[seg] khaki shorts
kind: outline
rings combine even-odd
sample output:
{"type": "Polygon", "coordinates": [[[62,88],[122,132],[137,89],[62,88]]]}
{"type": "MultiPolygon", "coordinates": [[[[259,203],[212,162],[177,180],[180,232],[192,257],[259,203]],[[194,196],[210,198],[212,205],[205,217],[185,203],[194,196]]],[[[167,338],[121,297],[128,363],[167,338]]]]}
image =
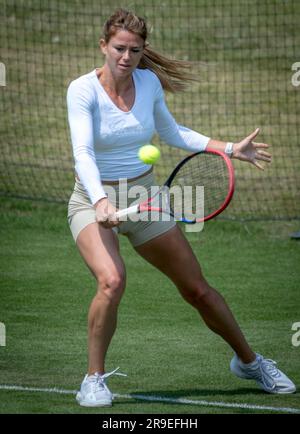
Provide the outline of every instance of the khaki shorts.
{"type": "MultiPolygon", "coordinates": [[[[116,232],[127,236],[133,246],[138,246],[172,229],[177,223],[170,217],[160,213],[153,213],[150,220],[148,213],[143,213],[135,217],[136,221],[129,219],[113,229],[116,232]]],[[[68,206],[68,220],[73,237],[75,242],[81,230],[91,223],[96,223],[95,210],[83,186],[80,181],[76,179],[74,190],[70,198],[68,206]]],[[[151,172],[132,181],[129,180],[126,186],[121,187],[122,191],[122,196],[120,192],[119,184],[115,185],[103,185],[104,189],[109,196],[110,200],[116,208],[121,209],[142,201],[142,197],[138,196],[133,198],[128,198],[127,191],[133,187],[136,187],[130,192],[134,192],[136,188],[142,187],[150,195],[151,186],[156,185],[153,173],[151,172]],[[109,195],[113,188],[116,197],[109,195]],[[126,194],[123,193],[126,189],[126,194]]]]}

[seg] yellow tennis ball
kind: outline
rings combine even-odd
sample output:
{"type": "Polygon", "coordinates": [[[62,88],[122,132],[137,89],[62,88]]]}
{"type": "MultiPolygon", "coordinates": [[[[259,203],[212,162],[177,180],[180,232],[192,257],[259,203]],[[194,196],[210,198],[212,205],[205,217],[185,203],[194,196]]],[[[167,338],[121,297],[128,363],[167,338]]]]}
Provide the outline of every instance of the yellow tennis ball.
{"type": "Polygon", "coordinates": [[[138,153],[139,158],[145,163],[148,164],[154,164],[160,157],[160,151],[157,147],[153,145],[148,144],[141,147],[138,153]]]}

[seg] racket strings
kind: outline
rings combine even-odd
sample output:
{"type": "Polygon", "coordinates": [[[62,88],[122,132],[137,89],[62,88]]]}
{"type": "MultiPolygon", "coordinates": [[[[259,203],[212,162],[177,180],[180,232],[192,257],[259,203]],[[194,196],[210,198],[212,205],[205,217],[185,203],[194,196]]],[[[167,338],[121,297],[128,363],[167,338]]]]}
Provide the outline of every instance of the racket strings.
{"type": "Polygon", "coordinates": [[[182,199],[181,204],[176,195],[170,195],[170,203],[175,215],[181,212],[184,217],[188,219],[201,219],[205,216],[209,216],[222,206],[228,194],[229,186],[229,172],[225,160],[217,155],[206,153],[201,153],[188,160],[179,170],[173,179],[171,185],[171,191],[174,186],[182,191],[182,199]]]}

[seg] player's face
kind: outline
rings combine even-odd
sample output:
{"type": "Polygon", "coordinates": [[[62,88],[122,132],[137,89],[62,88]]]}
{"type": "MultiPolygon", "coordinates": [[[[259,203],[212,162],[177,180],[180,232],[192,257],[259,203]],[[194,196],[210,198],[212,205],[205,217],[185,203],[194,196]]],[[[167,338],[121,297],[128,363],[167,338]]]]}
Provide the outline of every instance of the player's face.
{"type": "Polygon", "coordinates": [[[119,30],[107,43],[103,40],[100,41],[100,46],[102,51],[106,58],[106,62],[114,75],[121,76],[129,76],[138,65],[143,54],[144,46],[144,40],[140,36],[125,30],[119,30]]]}

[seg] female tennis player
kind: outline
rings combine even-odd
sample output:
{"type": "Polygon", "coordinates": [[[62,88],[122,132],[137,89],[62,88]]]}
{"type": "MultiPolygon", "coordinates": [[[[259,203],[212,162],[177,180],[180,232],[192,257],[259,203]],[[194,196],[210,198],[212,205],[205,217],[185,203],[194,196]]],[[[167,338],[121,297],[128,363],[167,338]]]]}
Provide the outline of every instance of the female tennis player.
{"type": "Polygon", "coordinates": [[[192,152],[203,150],[207,147],[227,153],[230,157],[241,160],[262,168],[261,162],[271,162],[271,156],[266,150],[267,144],[254,142],[258,129],[238,143],[227,143],[213,139],[177,124],[167,108],[164,97],[164,91],[176,92],[182,90],[191,77],[187,71],[189,63],[167,59],[151,49],[147,42],[147,27],[144,19],[119,8],[106,22],[100,46],[105,58],[104,65],[71,82],[67,95],[68,113],[76,172],[76,183],[68,206],[68,218],[72,234],[80,253],[97,282],[97,292],[91,303],[88,316],[88,369],[76,398],[80,405],[90,407],[111,405],[113,396],[106,384],[106,379],[117,371],[105,373],[105,357],[116,328],[118,307],[125,289],[126,277],[124,263],[120,255],[117,233],[126,234],[138,254],[169,277],[180,292],[183,298],[197,310],[208,327],[223,338],[233,348],[234,356],[230,364],[231,371],[238,377],[255,380],[264,391],[271,393],[293,393],[296,389],[292,381],[276,367],[276,363],[255,352],[251,349],[223,297],[205,280],[200,265],[183,233],[175,221],[131,221],[119,222],[115,215],[116,211],[125,207],[118,198],[115,202],[108,199],[108,190],[114,188],[118,192],[120,178],[127,178],[127,187],[142,186],[149,190],[155,183],[151,167],[138,159],[138,150],[142,145],[150,142],[155,131],[169,145],[192,152]]]}

